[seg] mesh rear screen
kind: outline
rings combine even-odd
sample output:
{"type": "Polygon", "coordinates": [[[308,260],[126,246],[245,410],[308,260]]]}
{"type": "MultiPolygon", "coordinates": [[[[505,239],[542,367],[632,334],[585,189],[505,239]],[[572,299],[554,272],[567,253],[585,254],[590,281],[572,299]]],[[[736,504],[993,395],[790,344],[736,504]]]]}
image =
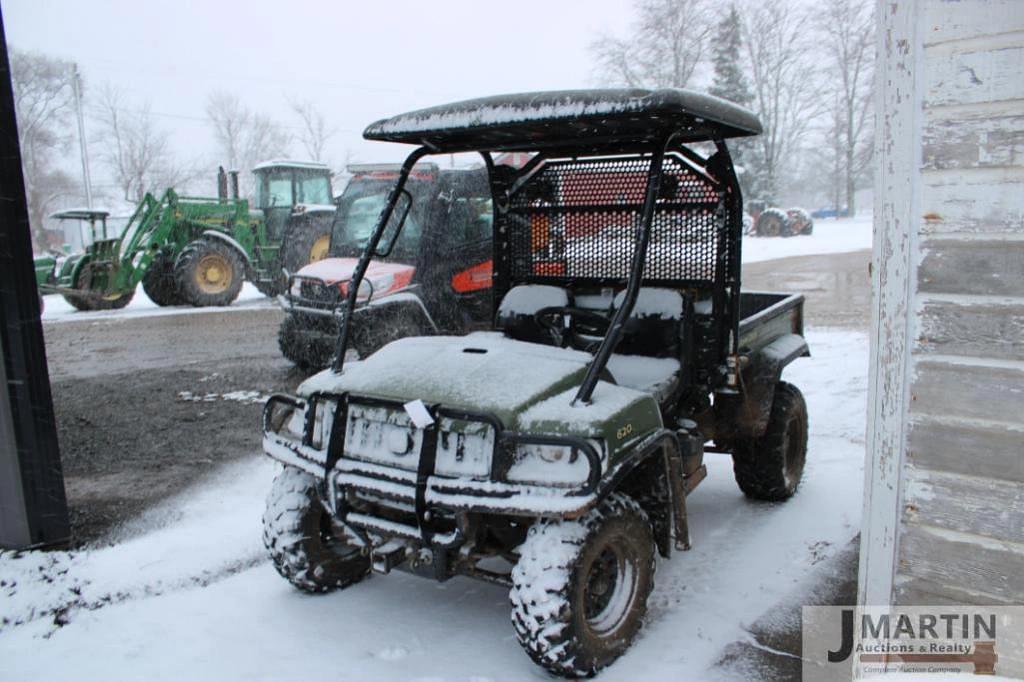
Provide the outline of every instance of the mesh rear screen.
{"type": "MultiPolygon", "coordinates": [[[[625,279],[630,272],[651,158],[617,158],[548,161],[512,198],[506,221],[512,281],[571,278],[586,280],[625,279]]],[[[708,282],[715,280],[718,246],[729,241],[719,239],[719,232],[725,228],[724,211],[716,185],[677,156],[666,154],[661,189],[656,207],[643,279],[651,283],[708,282]]]]}

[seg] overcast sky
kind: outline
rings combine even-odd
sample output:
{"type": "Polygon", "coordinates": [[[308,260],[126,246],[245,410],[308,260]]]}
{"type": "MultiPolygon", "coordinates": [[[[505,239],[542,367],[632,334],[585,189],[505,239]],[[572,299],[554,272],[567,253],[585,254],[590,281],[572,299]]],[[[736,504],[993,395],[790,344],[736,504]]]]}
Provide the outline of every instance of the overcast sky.
{"type": "Polygon", "coordinates": [[[185,156],[211,161],[208,125],[203,119],[206,96],[215,89],[237,93],[246,103],[287,124],[295,125],[285,103],[286,94],[311,100],[326,113],[339,131],[330,144],[330,156],[337,165],[349,149],[358,161],[398,160],[405,152],[392,144],[362,142],[361,131],[371,121],[407,110],[471,97],[517,91],[587,87],[597,83],[587,45],[602,32],[624,33],[632,17],[628,0],[518,0],[503,3],[462,0],[359,2],[292,0],[225,2],[94,0],[1,0],[8,42],[17,48],[43,52],[78,62],[88,90],[108,81],[120,87],[138,104],[148,99],[161,125],[173,130],[185,156]]]}

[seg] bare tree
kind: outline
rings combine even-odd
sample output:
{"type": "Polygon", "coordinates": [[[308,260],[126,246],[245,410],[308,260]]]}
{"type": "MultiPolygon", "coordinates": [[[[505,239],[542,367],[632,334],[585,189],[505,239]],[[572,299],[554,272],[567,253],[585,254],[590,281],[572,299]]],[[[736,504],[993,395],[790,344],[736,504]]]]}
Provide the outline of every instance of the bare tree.
{"type": "Polygon", "coordinates": [[[69,119],[73,109],[72,64],[46,55],[10,49],[11,71],[23,171],[25,181],[30,224],[37,249],[46,246],[45,218],[58,198],[78,189],[71,175],[58,167],[57,156],[67,150],[71,140],[69,119]]]}
{"type": "Polygon", "coordinates": [[[285,155],[290,144],[290,136],[285,128],[265,115],[250,110],[236,95],[223,92],[214,92],[208,97],[206,111],[223,159],[227,161],[229,168],[242,171],[242,192],[249,196],[253,189],[252,178],[249,172],[258,162],[274,157],[285,155]]]}
{"type": "Polygon", "coordinates": [[[98,125],[101,152],[100,159],[111,174],[125,200],[139,202],[147,192],[159,192],[168,187],[175,187],[179,190],[198,175],[193,165],[179,163],[174,153],[169,134],[156,127],[148,102],[136,110],[129,105],[121,92],[108,84],[100,92],[92,112],[98,125]]]}
{"type": "Polygon", "coordinates": [[[323,113],[309,100],[299,101],[291,97],[289,104],[293,112],[299,117],[301,124],[299,139],[309,159],[320,162],[325,160],[325,154],[326,146],[331,137],[337,132],[337,128],[329,124],[323,113]]]}
{"type": "Polygon", "coordinates": [[[815,66],[807,60],[810,52],[806,27],[807,17],[784,0],[759,0],[746,6],[744,13],[743,39],[754,96],[753,106],[761,120],[764,132],[755,139],[763,198],[770,202],[776,198],[781,178],[787,167],[787,161],[796,155],[812,120],[821,108],[814,87],[809,85],[815,76],[815,66]]]}
{"type": "Polygon", "coordinates": [[[855,193],[858,182],[870,162],[872,149],[871,140],[871,99],[873,87],[874,52],[874,3],[867,0],[825,0],[819,8],[816,18],[819,29],[823,36],[828,57],[828,68],[833,91],[832,116],[836,123],[833,133],[836,137],[835,142],[842,152],[838,161],[844,187],[846,204],[851,214],[855,213],[855,193]]]}
{"type": "Polygon", "coordinates": [[[623,39],[605,35],[592,42],[590,48],[596,59],[601,77],[607,81],[632,87],[686,87],[703,59],[709,36],[714,26],[714,15],[707,0],[637,0],[634,5],[638,17],[629,36],[623,39]]]}

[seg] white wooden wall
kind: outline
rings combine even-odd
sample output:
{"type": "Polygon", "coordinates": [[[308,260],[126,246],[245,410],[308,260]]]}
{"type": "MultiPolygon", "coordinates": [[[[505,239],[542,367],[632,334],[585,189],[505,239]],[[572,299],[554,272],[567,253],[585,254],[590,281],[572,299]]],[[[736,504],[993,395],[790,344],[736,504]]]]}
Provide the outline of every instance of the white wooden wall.
{"type": "Polygon", "coordinates": [[[861,556],[859,601],[867,604],[1024,603],[1024,0],[879,0],[879,40],[876,211],[872,369],[869,410],[867,486],[861,556]]]}

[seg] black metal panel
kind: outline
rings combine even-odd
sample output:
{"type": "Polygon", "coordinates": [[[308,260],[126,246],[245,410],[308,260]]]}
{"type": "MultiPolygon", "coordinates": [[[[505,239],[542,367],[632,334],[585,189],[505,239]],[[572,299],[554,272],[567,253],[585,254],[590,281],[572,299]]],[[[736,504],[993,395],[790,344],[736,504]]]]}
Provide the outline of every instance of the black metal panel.
{"type": "MultiPolygon", "coordinates": [[[[6,479],[0,490],[0,510],[5,514],[20,514],[29,533],[0,537],[0,545],[47,545],[65,542],[69,538],[70,530],[41,323],[21,165],[9,64],[2,20],[0,16],[0,131],[0,202],[0,347],[7,383],[0,388],[8,397],[10,414],[0,415],[0,419],[9,420],[13,431],[14,451],[0,441],[0,457],[21,475],[19,480],[6,479]]],[[[3,523],[0,530],[8,530],[8,523],[3,523]]],[[[0,410],[8,402],[0,400],[0,410]]]]}
{"type": "MultiPolygon", "coordinates": [[[[546,162],[513,196],[504,218],[508,244],[508,275],[511,282],[559,282],[571,280],[578,284],[623,282],[630,274],[651,158],[647,156],[571,159],[546,162]]],[[[731,240],[721,238],[726,228],[721,186],[675,153],[665,157],[665,171],[653,218],[651,238],[643,278],[645,285],[684,286],[712,286],[721,264],[732,260],[720,250],[730,248],[731,240]]]]}

